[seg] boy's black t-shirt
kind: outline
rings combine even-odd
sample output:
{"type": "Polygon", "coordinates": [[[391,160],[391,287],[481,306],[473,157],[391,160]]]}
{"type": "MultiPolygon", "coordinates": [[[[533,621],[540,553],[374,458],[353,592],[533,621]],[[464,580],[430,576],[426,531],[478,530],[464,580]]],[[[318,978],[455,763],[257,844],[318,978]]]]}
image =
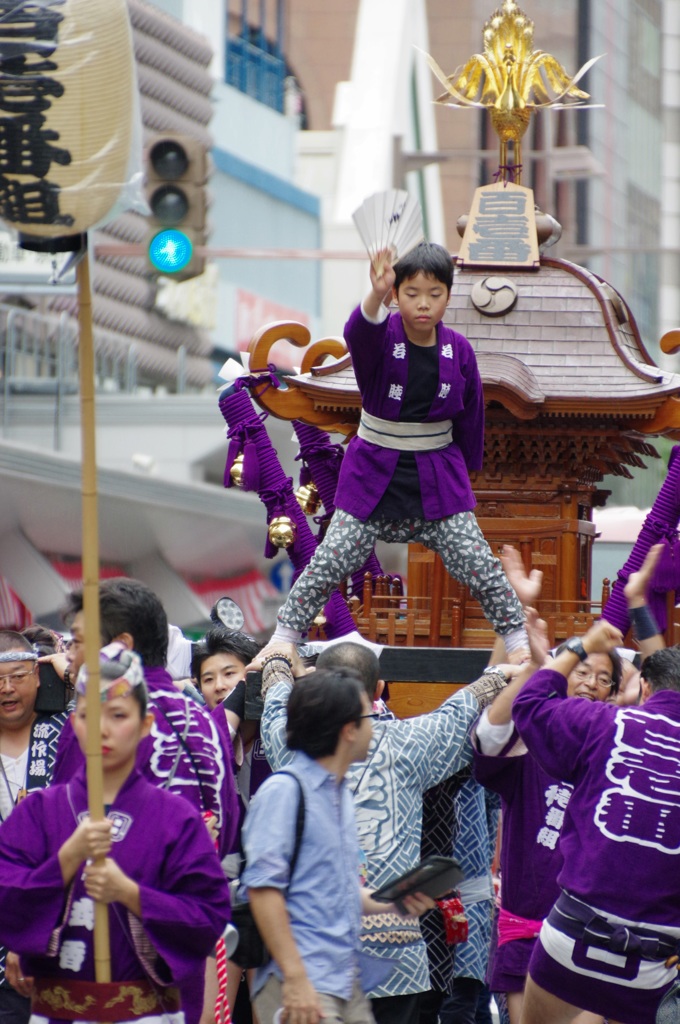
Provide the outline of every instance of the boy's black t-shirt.
{"type": "MultiPolygon", "coordinates": [[[[399,422],[421,422],[426,419],[435,397],[439,380],[438,345],[424,347],[408,342],[408,376],[399,416],[399,422]]],[[[384,494],[369,517],[369,521],[379,518],[399,520],[424,516],[415,453],[408,451],[400,454],[393,476],[384,494]]]]}

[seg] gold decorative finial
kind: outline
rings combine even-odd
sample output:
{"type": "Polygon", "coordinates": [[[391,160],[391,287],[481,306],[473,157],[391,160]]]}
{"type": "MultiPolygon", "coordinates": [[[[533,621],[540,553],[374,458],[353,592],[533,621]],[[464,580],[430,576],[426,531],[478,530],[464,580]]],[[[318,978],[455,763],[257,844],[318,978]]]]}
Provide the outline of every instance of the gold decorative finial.
{"type": "Polygon", "coordinates": [[[511,177],[519,183],[521,175],[521,140],[527,129],[534,110],[545,107],[582,106],[590,95],[577,88],[577,83],[598,58],[590,59],[572,79],[554,56],[533,48],[534,24],[518,6],[515,0],[504,0],[502,7],[496,10],[485,24],[483,31],[484,54],[473,54],[462,69],[447,77],[431,56],[426,55],[431,69],[448,90],[435,102],[453,106],[485,107],[489,110],[492,124],[500,140],[500,174],[503,181],[511,177]],[[513,145],[514,165],[509,167],[507,161],[507,147],[510,141],[513,145]]]}

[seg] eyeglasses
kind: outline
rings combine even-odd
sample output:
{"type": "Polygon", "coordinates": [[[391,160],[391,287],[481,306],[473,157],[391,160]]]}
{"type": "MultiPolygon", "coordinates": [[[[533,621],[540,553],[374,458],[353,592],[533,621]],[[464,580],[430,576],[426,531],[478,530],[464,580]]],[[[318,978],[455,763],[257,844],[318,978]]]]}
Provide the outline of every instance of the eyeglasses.
{"type": "Polygon", "coordinates": [[[381,716],[379,712],[374,712],[365,714],[359,716],[360,719],[371,719],[378,720],[381,716]]]}
{"type": "Polygon", "coordinates": [[[17,686],[30,676],[34,676],[35,669],[20,673],[14,673],[6,675],[0,675],[0,687],[7,683],[12,686],[17,686]]]}
{"type": "Polygon", "coordinates": [[[606,673],[596,673],[584,667],[574,669],[574,675],[579,682],[584,682],[587,680],[593,679],[596,685],[604,689],[610,689],[614,684],[614,680],[606,673]]]}

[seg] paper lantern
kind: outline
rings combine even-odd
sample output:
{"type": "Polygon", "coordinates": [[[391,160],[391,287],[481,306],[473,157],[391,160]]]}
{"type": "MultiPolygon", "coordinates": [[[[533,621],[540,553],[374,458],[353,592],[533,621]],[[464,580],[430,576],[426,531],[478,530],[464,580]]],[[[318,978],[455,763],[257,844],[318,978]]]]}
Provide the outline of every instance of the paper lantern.
{"type": "Polygon", "coordinates": [[[137,105],[135,63],[126,0],[43,0],[26,5],[25,0],[0,0],[0,217],[23,234],[44,240],[77,235],[104,221],[115,206],[127,177],[137,105]]]}

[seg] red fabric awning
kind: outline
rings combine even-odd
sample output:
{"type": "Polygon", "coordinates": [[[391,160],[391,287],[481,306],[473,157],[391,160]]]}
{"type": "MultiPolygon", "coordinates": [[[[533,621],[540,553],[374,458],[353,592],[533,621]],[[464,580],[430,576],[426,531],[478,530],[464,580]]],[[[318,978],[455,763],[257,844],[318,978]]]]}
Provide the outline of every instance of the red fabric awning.
{"type": "Polygon", "coordinates": [[[0,576],[0,628],[20,631],[33,622],[30,610],[23,603],[7,582],[4,577],[0,576]]]}
{"type": "MultiPolygon", "coordinates": [[[[83,577],[82,564],[80,560],[63,560],[55,558],[50,558],[50,563],[62,578],[72,592],[83,587],[83,577]]],[[[99,565],[99,579],[106,579],[129,575],[122,567],[113,565],[99,565]]]]}

